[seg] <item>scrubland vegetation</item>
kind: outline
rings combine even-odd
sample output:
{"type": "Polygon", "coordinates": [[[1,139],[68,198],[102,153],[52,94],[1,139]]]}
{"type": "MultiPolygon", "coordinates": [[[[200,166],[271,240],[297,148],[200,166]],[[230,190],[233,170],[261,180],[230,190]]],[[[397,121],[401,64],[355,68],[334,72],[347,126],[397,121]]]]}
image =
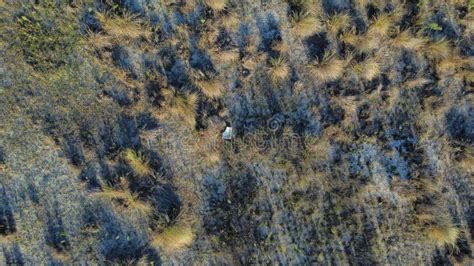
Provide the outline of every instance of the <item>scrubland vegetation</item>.
{"type": "Polygon", "coordinates": [[[81,265],[85,264],[176,265],[473,265],[474,223],[473,200],[474,134],[474,2],[470,0],[289,0],[263,1],[211,0],[43,0],[0,0],[0,56],[0,265],[81,265]],[[232,127],[232,140],[221,139],[226,127],[232,127]]]}

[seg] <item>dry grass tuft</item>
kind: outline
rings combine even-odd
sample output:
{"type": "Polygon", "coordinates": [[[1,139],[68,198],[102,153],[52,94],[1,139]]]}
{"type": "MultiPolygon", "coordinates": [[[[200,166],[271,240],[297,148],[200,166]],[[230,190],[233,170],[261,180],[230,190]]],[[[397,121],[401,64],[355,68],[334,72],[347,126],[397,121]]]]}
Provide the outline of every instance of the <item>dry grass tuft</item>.
{"type": "Polygon", "coordinates": [[[153,169],[149,166],[149,162],[148,160],[143,154],[132,149],[126,149],[128,150],[124,151],[123,156],[125,160],[135,173],[141,176],[148,176],[153,175],[153,169]]]}
{"type": "Polygon", "coordinates": [[[396,37],[391,40],[391,45],[397,48],[402,48],[404,49],[417,51],[421,49],[426,43],[426,42],[425,38],[416,37],[412,35],[409,31],[404,31],[399,33],[396,37]]]}
{"type": "Polygon", "coordinates": [[[340,78],[344,72],[344,68],[346,64],[345,60],[341,60],[334,57],[336,56],[326,53],[322,61],[317,63],[310,66],[309,69],[310,74],[314,76],[314,77],[322,82],[329,82],[334,81],[340,78]]]}
{"type": "Polygon", "coordinates": [[[86,39],[88,45],[95,48],[99,50],[101,50],[104,48],[110,47],[112,46],[111,37],[100,33],[88,32],[86,39]]]}
{"type": "Polygon", "coordinates": [[[295,34],[296,35],[303,38],[307,37],[321,30],[322,28],[320,20],[315,16],[307,12],[296,12],[291,15],[291,22],[292,26],[291,28],[295,34]]]}
{"type": "Polygon", "coordinates": [[[474,148],[472,147],[466,147],[466,150],[464,154],[462,159],[460,160],[458,166],[459,164],[460,169],[472,175],[474,172],[474,148]]]}
{"type": "Polygon", "coordinates": [[[437,72],[443,75],[452,75],[461,70],[461,69],[468,68],[474,66],[474,61],[470,58],[453,57],[449,57],[440,61],[436,66],[437,72]]]}
{"type": "Polygon", "coordinates": [[[445,216],[435,219],[434,223],[430,224],[426,229],[427,236],[434,244],[440,247],[445,246],[445,245],[451,248],[455,247],[460,234],[460,230],[454,225],[450,217],[443,217],[445,216]]]}
{"type": "Polygon", "coordinates": [[[374,35],[371,35],[369,34],[364,36],[359,39],[360,40],[356,48],[357,48],[359,52],[363,53],[367,53],[371,52],[380,48],[380,38],[374,35]]]}
{"type": "Polygon", "coordinates": [[[148,203],[140,199],[139,199],[138,195],[133,193],[127,188],[125,183],[121,190],[116,189],[108,187],[104,187],[102,191],[93,194],[95,197],[111,201],[115,204],[113,205],[119,208],[116,209],[123,211],[137,212],[143,215],[150,216],[153,212],[153,207],[148,203]]]}
{"type": "Polygon", "coordinates": [[[222,128],[226,124],[218,124],[211,123],[207,129],[200,131],[197,135],[196,140],[191,144],[195,145],[195,149],[194,149],[197,153],[196,160],[197,158],[201,159],[204,164],[208,166],[213,166],[221,161],[221,155],[220,151],[222,128]]]}
{"type": "Polygon", "coordinates": [[[216,98],[222,95],[223,91],[223,86],[219,81],[214,79],[215,80],[200,80],[196,81],[196,84],[204,95],[209,98],[216,98]]]}
{"type": "Polygon", "coordinates": [[[308,144],[306,149],[305,152],[305,156],[308,160],[312,161],[321,162],[326,160],[328,155],[331,148],[331,145],[327,137],[323,137],[316,140],[307,141],[306,144],[308,144]]]}
{"type": "Polygon", "coordinates": [[[215,61],[216,61],[223,64],[233,63],[239,60],[239,51],[236,49],[231,49],[233,50],[220,51],[214,54],[215,61]]]}
{"type": "Polygon", "coordinates": [[[278,57],[270,59],[270,66],[268,70],[267,71],[271,78],[274,82],[282,80],[284,80],[289,77],[290,72],[290,68],[286,60],[283,56],[278,57]]]}
{"type": "Polygon", "coordinates": [[[444,39],[441,39],[441,40],[434,42],[427,43],[423,48],[423,50],[425,54],[429,59],[434,60],[440,60],[448,58],[451,54],[451,46],[449,41],[444,39]]]}
{"type": "Polygon", "coordinates": [[[173,252],[178,251],[192,244],[194,238],[194,234],[190,226],[176,224],[166,228],[164,231],[154,236],[152,243],[152,245],[158,247],[162,248],[165,252],[173,252]]]}
{"type": "Polygon", "coordinates": [[[400,8],[397,8],[391,12],[382,14],[375,18],[371,25],[369,27],[368,31],[369,35],[386,36],[389,32],[395,25],[396,23],[402,19],[404,12],[403,14],[403,9],[399,7],[400,8]]]}
{"type": "Polygon", "coordinates": [[[425,85],[432,83],[433,81],[429,79],[423,78],[416,78],[418,79],[410,80],[404,83],[404,87],[410,89],[411,89],[424,86],[425,85]]]}
{"type": "Polygon", "coordinates": [[[176,90],[164,89],[163,94],[166,104],[165,109],[165,113],[170,114],[176,117],[181,119],[185,124],[191,127],[194,127],[196,123],[195,118],[198,100],[197,94],[193,93],[180,93],[176,90]]]}
{"type": "Polygon", "coordinates": [[[217,79],[215,78],[213,79],[206,79],[196,80],[195,83],[196,85],[205,96],[209,98],[216,98],[220,97],[224,93],[225,89],[224,85],[217,79]]]}
{"type": "Polygon", "coordinates": [[[353,66],[353,71],[358,74],[358,75],[364,79],[369,81],[380,75],[381,71],[381,67],[380,65],[375,58],[371,58],[363,62],[357,64],[353,66]]]}
{"type": "Polygon", "coordinates": [[[5,234],[0,234],[0,245],[4,244],[8,244],[12,242],[18,242],[18,235],[14,233],[13,234],[9,234],[3,235],[5,234]]]}
{"type": "Polygon", "coordinates": [[[271,49],[280,53],[285,53],[287,52],[289,48],[287,44],[281,41],[279,41],[272,44],[271,49]]]}
{"type": "Polygon", "coordinates": [[[229,0],[204,0],[205,5],[212,9],[212,10],[217,11],[221,11],[225,9],[227,5],[228,1],[229,0]]]}
{"type": "Polygon", "coordinates": [[[143,26],[139,24],[136,20],[136,16],[126,14],[122,16],[115,15],[109,18],[106,14],[101,13],[97,13],[98,18],[105,31],[109,35],[117,39],[136,39],[142,37],[149,38],[152,34],[148,27],[143,26]]]}
{"type": "Polygon", "coordinates": [[[222,17],[220,21],[220,22],[227,30],[232,31],[236,29],[238,29],[238,27],[241,21],[240,22],[240,18],[238,14],[233,12],[229,12],[229,13],[222,17]]]}
{"type": "MultiPolygon", "coordinates": [[[[474,34],[474,8],[470,8],[472,9],[471,10],[464,18],[459,21],[465,28],[463,36],[472,36],[470,35],[474,34]]],[[[473,6],[474,7],[474,3],[473,6]]]]}
{"type": "Polygon", "coordinates": [[[360,40],[360,36],[358,36],[355,32],[355,28],[351,28],[350,30],[347,30],[343,32],[340,36],[340,40],[346,44],[347,44],[351,45],[355,47],[358,43],[360,40]]]}
{"type": "Polygon", "coordinates": [[[198,43],[198,47],[205,50],[215,46],[216,41],[219,34],[219,32],[218,28],[214,27],[211,26],[210,28],[205,31],[203,31],[199,39],[198,43]]]}
{"type": "Polygon", "coordinates": [[[339,31],[343,30],[349,26],[351,22],[351,18],[349,14],[345,13],[337,13],[337,14],[330,16],[327,21],[327,30],[328,34],[334,38],[335,38],[339,31]]]}
{"type": "Polygon", "coordinates": [[[195,0],[185,0],[187,1],[182,1],[181,11],[186,14],[190,13],[191,12],[196,9],[197,1],[195,0]]]}
{"type": "Polygon", "coordinates": [[[355,34],[355,30],[353,27],[351,30],[345,31],[341,34],[340,39],[340,40],[346,44],[353,46],[358,52],[363,53],[368,53],[379,48],[380,44],[380,37],[377,36],[372,34],[359,35],[355,34]]]}

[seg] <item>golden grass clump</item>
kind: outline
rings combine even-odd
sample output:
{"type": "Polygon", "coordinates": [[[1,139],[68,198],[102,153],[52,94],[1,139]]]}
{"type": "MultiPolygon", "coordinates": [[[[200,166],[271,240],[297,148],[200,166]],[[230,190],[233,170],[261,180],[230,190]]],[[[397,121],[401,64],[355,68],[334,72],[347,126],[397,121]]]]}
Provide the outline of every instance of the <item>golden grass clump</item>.
{"type": "Polygon", "coordinates": [[[137,212],[143,215],[150,216],[153,212],[153,207],[148,203],[140,199],[137,194],[131,192],[126,186],[126,181],[124,187],[123,185],[121,190],[108,187],[104,187],[102,191],[94,193],[94,196],[98,198],[107,200],[112,201],[117,208],[121,211],[137,212]]]}
{"type": "Polygon", "coordinates": [[[291,28],[295,34],[296,35],[303,38],[307,37],[321,30],[321,23],[319,19],[315,16],[307,12],[296,12],[291,15],[291,22],[292,26],[291,28]]]}
{"type": "Polygon", "coordinates": [[[194,234],[190,226],[176,224],[166,228],[160,233],[154,236],[152,243],[152,245],[158,247],[162,248],[166,252],[173,252],[178,251],[192,244],[194,238],[194,234]]]}
{"type": "Polygon", "coordinates": [[[393,191],[397,193],[401,197],[411,202],[428,198],[431,198],[440,193],[442,183],[439,177],[427,178],[415,178],[408,180],[403,180],[397,177],[393,177],[392,187],[393,191]]]}
{"type": "Polygon", "coordinates": [[[458,164],[461,170],[465,171],[472,175],[473,172],[474,174],[474,148],[472,147],[466,147],[466,150],[464,154],[462,159],[460,160],[458,164]]]}
{"type": "Polygon", "coordinates": [[[355,30],[353,27],[352,29],[344,31],[340,36],[340,40],[346,44],[353,46],[357,50],[362,53],[368,53],[374,50],[379,48],[380,42],[380,37],[377,36],[372,34],[359,35],[355,34],[355,30]]]}
{"type": "Polygon", "coordinates": [[[210,123],[209,127],[205,130],[200,131],[197,135],[196,140],[192,143],[195,147],[195,151],[198,153],[197,158],[200,158],[205,165],[211,166],[216,165],[221,159],[221,154],[219,150],[221,142],[222,126],[224,125],[217,123],[218,124],[210,123]]]}
{"type": "Polygon", "coordinates": [[[238,14],[234,12],[230,12],[223,16],[219,22],[220,23],[228,30],[231,31],[237,29],[237,28],[240,23],[240,18],[238,14]]]}
{"type": "Polygon", "coordinates": [[[356,33],[355,35],[355,28],[351,28],[350,30],[347,30],[343,32],[340,36],[340,40],[346,44],[347,44],[351,45],[355,47],[360,40],[360,35],[359,37],[356,33]]]}
{"type": "Polygon", "coordinates": [[[214,57],[216,62],[226,64],[235,62],[239,60],[239,52],[237,49],[234,49],[230,50],[220,51],[218,52],[213,54],[214,57]]]}
{"type": "Polygon", "coordinates": [[[438,72],[439,73],[443,75],[452,75],[456,73],[458,71],[464,68],[466,68],[474,66],[474,62],[472,58],[450,57],[440,61],[437,65],[436,68],[438,72]]]}
{"type": "Polygon", "coordinates": [[[181,2],[183,2],[181,7],[181,11],[183,11],[183,13],[187,14],[195,10],[197,2],[195,1],[197,0],[188,0],[184,1],[181,2]]]}
{"type": "Polygon", "coordinates": [[[336,59],[335,56],[326,53],[322,61],[317,63],[310,66],[309,69],[310,74],[320,81],[325,82],[329,82],[334,81],[340,78],[344,72],[344,68],[346,64],[345,60],[336,59]]]}
{"type": "Polygon", "coordinates": [[[195,118],[198,100],[197,94],[193,93],[180,93],[176,90],[164,89],[162,92],[166,102],[165,111],[167,111],[171,114],[179,118],[190,127],[194,127],[196,123],[195,118]]]}
{"type": "Polygon", "coordinates": [[[359,8],[361,8],[361,9],[366,7],[370,2],[373,2],[370,0],[354,0],[354,4],[359,8]]]}
{"type": "Polygon", "coordinates": [[[219,34],[219,30],[215,27],[210,27],[210,28],[202,33],[199,39],[198,43],[198,47],[205,50],[210,48],[209,47],[214,47],[216,41],[219,34]]]}
{"type": "MultiPolygon", "coordinates": [[[[464,34],[464,36],[471,36],[474,32],[474,8],[472,8],[471,7],[471,11],[462,19],[458,22],[461,24],[465,27],[464,34]]],[[[474,3],[473,6],[474,7],[474,3]]]]}
{"type": "Polygon", "coordinates": [[[340,30],[343,30],[349,26],[351,22],[351,18],[349,14],[345,13],[338,13],[329,17],[327,21],[327,28],[328,34],[334,38],[336,37],[340,30]]]}
{"type": "Polygon", "coordinates": [[[225,89],[224,85],[217,79],[213,78],[215,79],[208,79],[196,80],[195,82],[197,86],[204,95],[209,98],[217,98],[221,96],[224,93],[225,89]]]}
{"type": "Polygon", "coordinates": [[[421,49],[426,43],[426,42],[425,38],[422,38],[414,36],[408,31],[404,31],[402,32],[401,32],[394,38],[391,41],[392,46],[396,47],[397,48],[402,48],[404,49],[417,51],[421,49]]]}
{"type": "Polygon", "coordinates": [[[403,9],[399,7],[389,13],[382,14],[375,18],[371,25],[369,27],[368,32],[370,35],[385,36],[389,33],[389,32],[395,25],[403,16],[403,9]]]}
{"type": "Polygon", "coordinates": [[[286,60],[283,56],[279,56],[281,57],[273,58],[270,61],[270,66],[268,70],[267,71],[269,75],[274,82],[286,79],[289,76],[290,72],[290,68],[286,60]]]}
{"type": "Polygon", "coordinates": [[[101,13],[97,13],[97,16],[100,22],[103,27],[105,32],[111,36],[118,39],[136,39],[143,36],[143,37],[148,38],[152,35],[151,31],[146,27],[141,25],[135,20],[137,16],[127,15],[127,14],[122,16],[114,15],[111,17],[109,17],[105,14],[101,13]]]}
{"type": "Polygon", "coordinates": [[[405,88],[411,89],[424,86],[425,85],[432,83],[432,80],[425,78],[418,78],[416,79],[410,80],[405,82],[404,85],[405,88]]]}
{"type": "Polygon", "coordinates": [[[86,39],[88,45],[97,49],[100,50],[107,47],[111,47],[112,46],[111,37],[107,35],[104,35],[100,33],[88,32],[86,39]]]}
{"type": "Polygon", "coordinates": [[[285,53],[287,52],[289,48],[287,44],[281,41],[279,41],[272,44],[271,49],[280,53],[285,53]]]}
{"type": "Polygon", "coordinates": [[[447,0],[447,2],[451,5],[453,5],[459,7],[463,7],[465,6],[472,9],[474,7],[474,3],[472,1],[460,0],[447,0]]]}
{"type": "Polygon", "coordinates": [[[455,247],[460,234],[460,230],[454,225],[451,218],[447,215],[443,215],[443,216],[435,218],[426,228],[426,233],[428,237],[433,243],[439,247],[447,246],[451,248],[455,247]]]}
{"type": "Polygon", "coordinates": [[[377,49],[380,47],[380,38],[374,35],[369,35],[371,34],[363,36],[359,39],[359,42],[356,48],[357,48],[359,52],[364,53],[368,53],[377,49]]]}
{"type": "Polygon", "coordinates": [[[364,79],[369,81],[380,75],[381,71],[381,67],[380,65],[375,58],[371,58],[363,62],[357,64],[353,66],[353,70],[361,77],[364,79]]]}
{"type": "Polygon", "coordinates": [[[331,148],[331,145],[328,138],[324,137],[321,138],[316,140],[307,141],[306,144],[308,144],[306,149],[305,152],[305,157],[312,161],[325,161],[328,155],[331,148]]]}
{"type": "Polygon", "coordinates": [[[429,59],[436,60],[440,60],[448,58],[451,54],[451,46],[448,40],[442,39],[441,40],[434,42],[427,43],[423,48],[423,50],[425,54],[429,59]]]}
{"type": "Polygon", "coordinates": [[[149,166],[149,162],[148,160],[143,154],[132,149],[128,149],[124,151],[123,156],[128,165],[131,167],[134,172],[135,173],[141,176],[149,176],[153,174],[153,169],[149,166]]]}
{"type": "Polygon", "coordinates": [[[205,5],[212,9],[212,10],[216,11],[220,11],[224,10],[227,5],[228,1],[229,0],[204,0],[205,5]]]}

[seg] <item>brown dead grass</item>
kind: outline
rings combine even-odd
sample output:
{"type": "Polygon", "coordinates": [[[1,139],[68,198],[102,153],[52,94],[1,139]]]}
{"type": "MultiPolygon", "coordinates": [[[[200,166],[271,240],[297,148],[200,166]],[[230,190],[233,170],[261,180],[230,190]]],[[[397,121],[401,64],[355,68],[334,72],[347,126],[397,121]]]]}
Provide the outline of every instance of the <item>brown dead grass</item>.
{"type": "Polygon", "coordinates": [[[216,11],[220,11],[224,10],[227,5],[228,1],[229,0],[203,0],[204,3],[213,10],[216,11]]]}
{"type": "Polygon", "coordinates": [[[338,33],[342,30],[346,29],[351,23],[351,18],[349,14],[345,13],[338,13],[329,17],[326,21],[326,26],[328,34],[332,37],[335,38],[338,33]]]}
{"type": "Polygon", "coordinates": [[[304,38],[309,36],[321,30],[322,28],[321,21],[315,16],[308,12],[299,12],[297,13],[293,13],[291,16],[291,24],[292,24],[291,28],[294,34],[299,37],[304,38]]]}
{"type": "Polygon", "coordinates": [[[267,71],[273,82],[275,82],[287,79],[290,73],[290,68],[285,58],[281,56],[276,58],[272,58],[270,61],[270,66],[267,71]]]}
{"type": "Polygon", "coordinates": [[[346,65],[346,61],[337,58],[334,55],[327,53],[324,57],[322,61],[309,66],[309,73],[318,80],[322,82],[329,82],[334,81],[340,78],[344,72],[344,69],[346,65]]]}
{"type": "Polygon", "coordinates": [[[429,59],[434,60],[440,60],[448,58],[451,54],[451,45],[449,41],[445,39],[440,39],[442,40],[427,43],[422,49],[422,50],[429,59]]]}
{"type": "Polygon", "coordinates": [[[97,13],[97,16],[106,33],[116,39],[121,40],[132,40],[136,39],[140,37],[149,38],[152,34],[150,30],[146,25],[142,25],[141,23],[137,21],[137,17],[129,14],[126,14],[122,16],[115,15],[109,16],[103,13],[97,13]]]}
{"type": "Polygon", "coordinates": [[[142,215],[149,216],[153,213],[153,207],[148,203],[140,199],[138,195],[132,192],[128,189],[127,185],[121,187],[121,189],[117,189],[109,187],[104,187],[102,191],[94,193],[93,196],[102,199],[110,201],[113,203],[117,210],[128,213],[138,213],[142,215]]]}
{"type": "Polygon", "coordinates": [[[366,60],[353,66],[353,71],[359,75],[362,78],[369,81],[380,75],[381,71],[381,66],[375,58],[370,58],[366,60]]]}
{"type": "Polygon", "coordinates": [[[404,13],[402,8],[398,7],[391,12],[382,14],[375,18],[369,27],[368,32],[369,35],[373,35],[382,37],[387,36],[390,30],[394,27],[396,23],[402,19],[404,13]]]}
{"type": "Polygon", "coordinates": [[[161,115],[165,116],[170,115],[181,120],[185,124],[190,127],[194,128],[196,122],[195,118],[198,100],[198,95],[194,93],[187,92],[187,93],[178,92],[177,90],[165,89],[163,91],[163,95],[165,99],[165,105],[161,114],[161,115]]]}
{"type": "Polygon", "coordinates": [[[135,173],[141,176],[148,176],[153,175],[153,169],[150,167],[148,159],[143,154],[132,149],[128,149],[124,151],[123,156],[128,165],[130,166],[135,173]]]}
{"type": "Polygon", "coordinates": [[[155,235],[154,236],[152,241],[152,245],[158,247],[162,248],[166,253],[173,253],[181,250],[191,245],[194,239],[194,234],[190,226],[177,224],[165,228],[162,232],[155,235]]]}
{"type": "Polygon", "coordinates": [[[418,51],[426,44],[426,39],[422,37],[418,37],[414,36],[407,30],[406,31],[400,32],[396,37],[391,40],[391,45],[397,48],[401,48],[409,50],[418,51]]]}

